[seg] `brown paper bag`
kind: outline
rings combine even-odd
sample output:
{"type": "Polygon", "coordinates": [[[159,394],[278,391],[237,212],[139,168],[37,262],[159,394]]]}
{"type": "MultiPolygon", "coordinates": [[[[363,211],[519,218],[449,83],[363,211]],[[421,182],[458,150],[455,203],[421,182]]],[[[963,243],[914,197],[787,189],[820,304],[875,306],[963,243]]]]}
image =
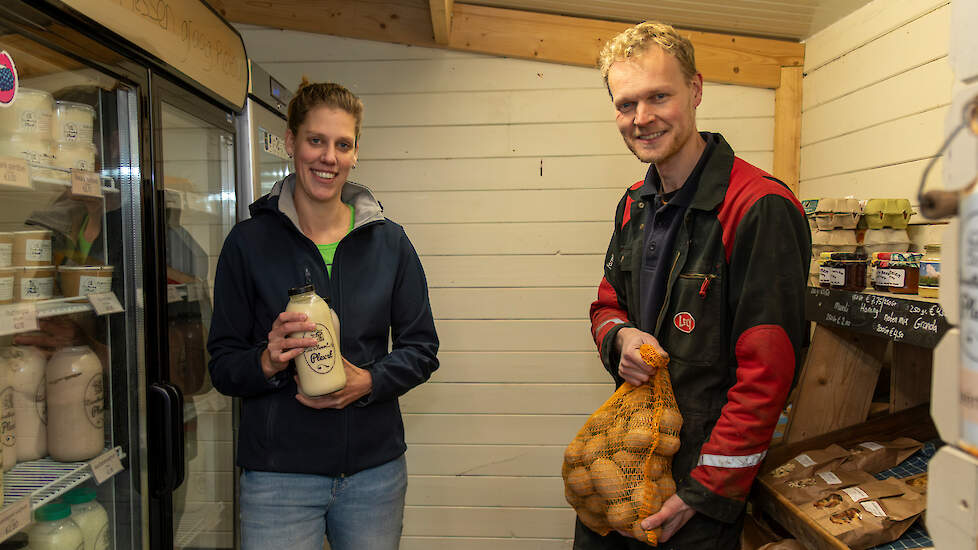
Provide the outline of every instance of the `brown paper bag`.
{"type": "Polygon", "coordinates": [[[836,514],[847,509],[856,507],[859,502],[866,500],[874,500],[901,495],[906,490],[890,480],[875,481],[833,491],[816,500],[801,505],[800,509],[808,516],[817,519],[836,514]]]}
{"type": "Polygon", "coordinates": [[[784,481],[811,477],[815,472],[833,470],[849,456],[849,451],[839,446],[834,444],[825,449],[808,451],[797,456],[791,460],[763,475],[772,485],[784,481]]]}
{"type": "Polygon", "coordinates": [[[831,492],[852,486],[876,481],[872,475],[861,471],[839,472],[825,471],[827,472],[817,472],[810,477],[782,481],[772,487],[795,505],[815,501],[831,492]]]}
{"type": "Polygon", "coordinates": [[[864,442],[849,450],[850,456],[840,465],[839,469],[845,471],[859,470],[875,474],[898,465],[922,447],[922,443],[909,438],[898,438],[892,441],[881,443],[870,441],[864,442]]]}
{"type": "MultiPolygon", "coordinates": [[[[925,507],[926,499],[923,495],[910,491],[902,495],[874,500],[862,500],[857,504],[828,516],[824,516],[815,520],[821,527],[854,550],[861,550],[898,539],[916,520],[925,507]]],[[[895,480],[895,490],[902,490],[899,481],[895,480]]]]}
{"type": "Polygon", "coordinates": [[[927,495],[928,475],[927,473],[920,474],[903,478],[899,478],[899,481],[906,485],[908,489],[919,494],[927,495]]]}

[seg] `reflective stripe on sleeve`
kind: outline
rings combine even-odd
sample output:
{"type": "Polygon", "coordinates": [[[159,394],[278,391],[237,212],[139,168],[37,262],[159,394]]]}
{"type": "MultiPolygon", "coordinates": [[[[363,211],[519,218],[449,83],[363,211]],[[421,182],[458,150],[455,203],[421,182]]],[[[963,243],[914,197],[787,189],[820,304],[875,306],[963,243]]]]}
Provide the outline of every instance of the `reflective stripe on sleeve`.
{"type": "Polygon", "coordinates": [[[725,468],[748,468],[758,465],[763,460],[767,453],[767,450],[762,452],[744,456],[732,456],[705,454],[701,455],[699,459],[698,466],[707,466],[725,468]]]}
{"type": "Polygon", "coordinates": [[[603,327],[610,323],[621,324],[625,324],[625,321],[618,318],[612,318],[602,323],[596,328],[595,333],[600,332],[603,327]]]}

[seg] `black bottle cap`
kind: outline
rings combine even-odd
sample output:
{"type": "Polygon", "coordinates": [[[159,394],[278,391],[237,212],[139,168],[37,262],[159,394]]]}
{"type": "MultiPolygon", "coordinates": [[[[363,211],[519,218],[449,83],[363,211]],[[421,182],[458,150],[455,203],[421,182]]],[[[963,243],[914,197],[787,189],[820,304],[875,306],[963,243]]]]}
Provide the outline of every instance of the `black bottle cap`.
{"type": "Polygon", "coordinates": [[[315,287],[311,284],[307,284],[299,287],[290,288],[287,295],[292,296],[302,294],[310,292],[315,292],[315,287]]]}

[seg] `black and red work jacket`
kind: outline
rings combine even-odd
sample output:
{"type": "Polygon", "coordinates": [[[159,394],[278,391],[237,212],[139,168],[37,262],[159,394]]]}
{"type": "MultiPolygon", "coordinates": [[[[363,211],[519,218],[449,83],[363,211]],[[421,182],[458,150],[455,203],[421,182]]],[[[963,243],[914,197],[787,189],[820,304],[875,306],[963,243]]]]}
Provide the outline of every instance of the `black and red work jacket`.
{"type": "Polygon", "coordinates": [[[804,299],[811,249],[811,234],[800,202],[784,184],[738,157],[720,134],[704,135],[716,140],[716,147],[705,166],[694,197],[683,218],[668,259],[670,267],[663,304],[654,326],[640,326],[640,281],[644,227],[649,207],[640,196],[641,180],[628,189],[617,206],[613,235],[605,258],[604,275],[590,310],[592,332],[604,365],[620,385],[617,370],[620,356],[615,341],[619,329],[632,326],[654,335],[670,356],[669,372],[683,420],[680,449],[673,461],[673,473],[681,500],[699,512],[723,522],[736,522],[768,446],[790,389],[805,336],[804,299]]]}

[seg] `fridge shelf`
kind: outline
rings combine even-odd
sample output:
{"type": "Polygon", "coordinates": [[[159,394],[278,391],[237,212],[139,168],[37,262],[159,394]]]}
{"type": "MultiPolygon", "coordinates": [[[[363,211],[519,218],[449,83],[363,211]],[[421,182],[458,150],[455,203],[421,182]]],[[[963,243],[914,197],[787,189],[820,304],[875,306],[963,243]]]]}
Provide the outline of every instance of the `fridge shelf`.
{"type": "MultiPolygon", "coordinates": [[[[71,187],[70,170],[51,166],[28,163],[32,170],[39,169],[47,172],[30,176],[35,188],[61,188],[63,189],[71,187]],[[48,174],[57,174],[55,177],[48,174]]],[[[100,175],[102,190],[103,194],[108,193],[119,193],[119,189],[116,185],[114,180],[108,176],[100,175]]]]}
{"type": "MultiPolygon", "coordinates": [[[[21,463],[3,474],[4,507],[12,504],[22,498],[29,496],[31,500],[31,510],[36,509],[52,501],[92,477],[93,473],[89,462],[80,462],[64,463],[45,458],[43,459],[21,463]]],[[[122,460],[126,456],[121,447],[112,448],[122,460]]]]}
{"type": "Polygon", "coordinates": [[[78,313],[93,311],[93,307],[89,301],[83,297],[70,297],[66,298],[58,298],[40,301],[36,302],[37,318],[46,318],[78,313]]]}

